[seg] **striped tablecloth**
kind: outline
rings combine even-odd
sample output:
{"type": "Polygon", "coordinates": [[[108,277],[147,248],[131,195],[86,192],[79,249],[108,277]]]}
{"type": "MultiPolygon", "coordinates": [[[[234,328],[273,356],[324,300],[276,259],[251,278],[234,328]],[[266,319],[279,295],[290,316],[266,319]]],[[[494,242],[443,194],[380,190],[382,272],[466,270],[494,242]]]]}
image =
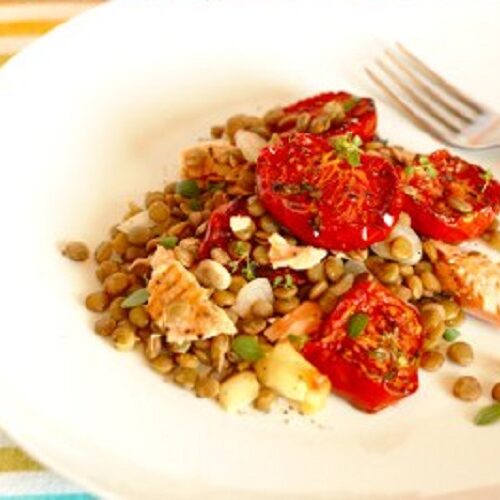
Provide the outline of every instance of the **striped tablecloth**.
{"type": "MultiPolygon", "coordinates": [[[[0,430],[0,499],[67,500],[92,500],[94,496],[84,492],[77,486],[48,470],[42,465],[36,462],[12,442],[6,434],[0,430]]],[[[10,1],[0,0],[0,72],[2,64],[24,47],[65,20],[97,4],[100,0],[79,0],[65,1],[27,0],[10,1]]]]}

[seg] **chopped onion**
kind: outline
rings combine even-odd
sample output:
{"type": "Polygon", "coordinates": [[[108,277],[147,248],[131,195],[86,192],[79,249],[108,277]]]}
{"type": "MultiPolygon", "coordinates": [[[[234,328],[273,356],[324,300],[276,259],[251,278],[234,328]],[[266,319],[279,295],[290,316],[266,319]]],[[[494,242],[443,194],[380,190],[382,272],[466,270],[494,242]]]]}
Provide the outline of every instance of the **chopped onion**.
{"type": "Polygon", "coordinates": [[[235,135],[235,141],[236,145],[241,151],[244,157],[248,162],[252,163],[256,162],[262,148],[266,146],[267,143],[266,140],[256,133],[245,130],[238,130],[235,135]]]}
{"type": "Polygon", "coordinates": [[[420,261],[422,257],[422,244],[420,239],[415,231],[410,226],[402,224],[399,221],[392,230],[389,236],[385,241],[373,244],[371,247],[372,251],[382,258],[395,261],[405,265],[413,265],[420,261]],[[404,237],[409,241],[412,247],[412,256],[406,259],[397,259],[391,254],[390,247],[391,242],[398,237],[404,237]]]}
{"type": "Polygon", "coordinates": [[[234,311],[241,317],[245,317],[249,314],[253,304],[259,300],[263,300],[272,303],[274,298],[271,284],[267,278],[257,278],[243,286],[238,293],[234,307],[234,311]]]}

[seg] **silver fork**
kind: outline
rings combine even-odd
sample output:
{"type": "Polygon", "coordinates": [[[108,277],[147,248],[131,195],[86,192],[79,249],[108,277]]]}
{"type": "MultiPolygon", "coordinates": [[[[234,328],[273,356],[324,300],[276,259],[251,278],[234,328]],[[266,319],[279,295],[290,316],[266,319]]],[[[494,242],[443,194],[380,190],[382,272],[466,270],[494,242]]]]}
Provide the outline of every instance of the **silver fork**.
{"type": "Polygon", "coordinates": [[[379,71],[375,72],[368,68],[365,69],[370,78],[385,92],[414,123],[438,140],[452,146],[469,149],[486,149],[500,146],[500,114],[473,100],[432,70],[401,44],[397,42],[395,50],[386,49],[385,60],[379,59],[375,61],[379,71]],[[379,76],[381,71],[383,77],[379,76]]]}

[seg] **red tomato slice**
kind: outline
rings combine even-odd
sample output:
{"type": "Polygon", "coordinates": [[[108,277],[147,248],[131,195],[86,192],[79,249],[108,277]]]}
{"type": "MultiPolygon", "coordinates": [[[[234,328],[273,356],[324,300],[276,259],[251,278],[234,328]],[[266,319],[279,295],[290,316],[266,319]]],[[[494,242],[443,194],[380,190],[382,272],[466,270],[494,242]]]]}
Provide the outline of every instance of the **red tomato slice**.
{"type": "Polygon", "coordinates": [[[329,249],[346,251],[366,248],[373,243],[384,240],[399,217],[401,206],[401,195],[399,187],[399,176],[394,166],[382,158],[360,154],[361,166],[354,167],[335,153],[326,139],[318,135],[297,133],[281,137],[280,142],[263,150],[257,160],[257,190],[263,204],[276,220],[304,242],[329,249]]]}
{"type": "Polygon", "coordinates": [[[380,284],[367,278],[362,278],[343,298],[325,321],[322,330],[306,344],[302,352],[306,358],[331,380],[332,391],[351,402],[355,406],[367,412],[376,412],[415,392],[418,387],[418,360],[423,340],[422,328],[417,310],[412,306],[402,301],[380,284]],[[361,331],[353,326],[362,315],[368,321],[361,331]]]}
{"type": "MultiPolygon", "coordinates": [[[[375,106],[373,100],[369,98],[359,98],[347,92],[341,91],[339,92],[327,92],[311,97],[304,99],[283,108],[284,113],[289,116],[298,115],[302,113],[307,113],[313,118],[323,114],[328,114],[328,106],[325,111],[325,106],[332,102],[338,103],[342,105],[344,115],[332,120],[330,128],[321,134],[326,136],[343,135],[349,133],[360,136],[363,141],[371,141],[375,134],[377,122],[377,118],[375,106]]],[[[285,120],[285,126],[278,130],[282,132],[293,126],[293,121],[289,121],[287,125],[285,120]]]]}
{"type": "Polygon", "coordinates": [[[438,150],[427,157],[421,157],[413,167],[405,169],[404,178],[404,209],[412,217],[412,225],[416,231],[423,235],[450,243],[456,243],[479,236],[490,226],[500,209],[500,184],[487,172],[479,166],[468,163],[444,150],[438,150]]]}

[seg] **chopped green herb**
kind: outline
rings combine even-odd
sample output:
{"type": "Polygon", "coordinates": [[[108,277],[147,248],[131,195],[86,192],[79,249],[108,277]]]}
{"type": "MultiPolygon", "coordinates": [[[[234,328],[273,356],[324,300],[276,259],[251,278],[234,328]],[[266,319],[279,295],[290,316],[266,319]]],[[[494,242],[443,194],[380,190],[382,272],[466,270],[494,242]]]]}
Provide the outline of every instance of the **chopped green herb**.
{"type": "Polygon", "coordinates": [[[235,253],[239,256],[242,256],[246,254],[247,252],[247,245],[242,241],[237,241],[234,245],[234,249],[235,253]]]}
{"type": "Polygon", "coordinates": [[[430,164],[430,161],[428,157],[424,155],[420,155],[418,160],[420,165],[426,165],[430,164]]]}
{"type": "Polygon", "coordinates": [[[256,263],[252,261],[249,260],[244,266],[241,271],[243,276],[244,276],[247,281],[250,281],[256,278],[255,272],[256,270],[256,263]]]}
{"type": "Polygon", "coordinates": [[[481,174],[481,177],[485,182],[482,188],[482,192],[486,191],[487,188],[490,183],[493,179],[494,177],[492,172],[491,169],[487,169],[484,173],[481,174]]]}
{"type": "Polygon", "coordinates": [[[414,174],[415,170],[415,167],[411,165],[409,165],[404,168],[404,173],[406,177],[410,177],[414,174]]]}
{"type": "Polygon", "coordinates": [[[360,98],[353,96],[348,99],[343,102],[342,101],[342,106],[345,113],[349,112],[350,111],[357,105],[360,100],[360,98]]]}
{"type": "Polygon", "coordinates": [[[296,349],[300,351],[302,349],[309,339],[310,338],[306,335],[288,335],[288,338],[292,344],[296,349]]]}
{"type": "Polygon", "coordinates": [[[292,275],[287,273],[285,276],[285,281],[283,286],[288,289],[293,288],[295,285],[292,275]]]}
{"type": "Polygon", "coordinates": [[[358,337],[364,330],[369,322],[369,318],[367,314],[363,313],[353,313],[349,319],[347,324],[347,328],[348,336],[353,339],[358,337]]]}
{"type": "Polygon", "coordinates": [[[235,273],[238,269],[239,265],[239,262],[237,261],[231,261],[228,263],[228,267],[231,273],[235,273]]]}
{"type": "Polygon", "coordinates": [[[194,211],[198,211],[201,210],[202,206],[202,204],[200,200],[196,198],[193,199],[189,201],[189,208],[194,211]]]}
{"type": "Polygon", "coordinates": [[[435,168],[432,164],[429,164],[424,166],[424,170],[427,175],[433,179],[437,177],[437,172],[435,168]]]}
{"type": "Polygon", "coordinates": [[[147,303],[150,295],[148,290],[145,287],[140,289],[136,290],[129,295],[121,304],[121,308],[131,308],[147,303]]]}
{"type": "Polygon", "coordinates": [[[460,335],[460,331],[455,328],[446,328],[445,332],[443,334],[443,338],[448,342],[452,342],[457,339],[460,335]]]}
{"type": "Polygon", "coordinates": [[[200,189],[196,181],[191,179],[186,179],[188,180],[183,180],[176,183],[176,193],[186,198],[194,198],[200,195],[200,189]]]}
{"type": "Polygon", "coordinates": [[[257,361],[263,357],[264,353],[256,337],[249,335],[239,335],[234,338],[231,345],[232,350],[238,357],[244,361],[254,362],[257,361]]]}
{"type": "Polygon", "coordinates": [[[346,160],[351,166],[356,167],[361,164],[361,151],[360,147],[362,143],[361,139],[357,135],[353,137],[350,133],[343,136],[338,137],[333,139],[333,146],[335,150],[338,155],[346,160]]]}
{"type": "Polygon", "coordinates": [[[216,183],[212,182],[209,182],[207,188],[209,192],[213,192],[217,191],[224,190],[226,186],[226,183],[224,182],[220,182],[216,183]]]}
{"type": "Polygon", "coordinates": [[[281,285],[282,284],[284,280],[283,276],[279,275],[274,278],[272,284],[273,287],[277,287],[281,285]]]}
{"type": "Polygon", "coordinates": [[[159,244],[168,249],[173,249],[176,245],[179,239],[175,236],[165,236],[159,240],[159,244]]]}
{"type": "Polygon", "coordinates": [[[474,420],[474,424],[481,426],[490,424],[496,422],[500,420],[500,403],[495,403],[481,409],[477,414],[474,420]]]}

